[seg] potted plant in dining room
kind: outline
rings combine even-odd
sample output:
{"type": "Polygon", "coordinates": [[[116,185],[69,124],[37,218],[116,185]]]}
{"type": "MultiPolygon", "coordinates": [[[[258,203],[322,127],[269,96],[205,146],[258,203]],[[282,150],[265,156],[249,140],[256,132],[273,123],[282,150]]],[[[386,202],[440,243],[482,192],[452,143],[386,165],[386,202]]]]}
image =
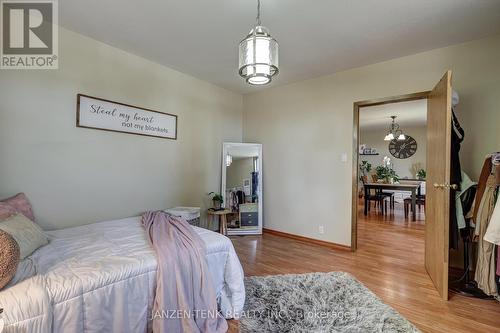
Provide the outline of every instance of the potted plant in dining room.
{"type": "Polygon", "coordinates": [[[376,167],[376,173],[378,180],[382,180],[386,183],[394,183],[399,182],[400,178],[392,168],[392,166],[389,158],[386,155],[383,160],[383,165],[379,166],[376,167]]]}
{"type": "Polygon", "coordinates": [[[212,192],[208,193],[209,197],[210,195],[212,196],[213,208],[216,210],[220,210],[223,202],[223,198],[222,194],[214,192],[212,192]]]}
{"type": "Polygon", "coordinates": [[[367,177],[372,169],[372,165],[368,162],[369,161],[363,160],[359,165],[360,174],[359,179],[360,182],[358,188],[358,194],[359,198],[362,198],[363,196],[363,187],[362,185],[363,181],[363,177],[367,177]]]}
{"type": "Polygon", "coordinates": [[[362,176],[368,176],[368,175],[372,169],[372,165],[368,162],[369,161],[363,160],[359,166],[360,171],[362,176]]]}
{"type": "Polygon", "coordinates": [[[416,175],[418,180],[425,180],[426,178],[426,171],[424,169],[420,169],[420,171],[419,169],[416,175]]]}

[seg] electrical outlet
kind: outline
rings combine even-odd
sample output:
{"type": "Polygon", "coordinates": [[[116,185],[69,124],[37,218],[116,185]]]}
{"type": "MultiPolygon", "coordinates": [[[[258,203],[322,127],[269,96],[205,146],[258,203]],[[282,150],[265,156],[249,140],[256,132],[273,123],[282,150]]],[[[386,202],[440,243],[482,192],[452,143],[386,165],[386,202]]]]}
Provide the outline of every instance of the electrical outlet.
{"type": "Polygon", "coordinates": [[[341,162],[346,163],[348,158],[347,157],[347,153],[342,153],[341,156],[341,162]]]}
{"type": "Polygon", "coordinates": [[[320,225],[318,229],[319,234],[324,234],[324,226],[320,225]]]}

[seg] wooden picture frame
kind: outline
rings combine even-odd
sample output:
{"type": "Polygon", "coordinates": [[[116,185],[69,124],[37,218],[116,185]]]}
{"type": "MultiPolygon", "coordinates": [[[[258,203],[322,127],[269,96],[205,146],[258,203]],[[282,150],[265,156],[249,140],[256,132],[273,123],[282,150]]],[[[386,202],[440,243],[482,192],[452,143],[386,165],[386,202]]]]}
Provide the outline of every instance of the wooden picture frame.
{"type": "Polygon", "coordinates": [[[87,95],[83,94],[77,94],[76,121],[76,126],[82,128],[86,128],[106,131],[139,135],[173,140],[177,140],[178,128],[178,116],[173,114],[158,111],[87,95]],[[88,104],[94,100],[94,104],[88,104]]]}

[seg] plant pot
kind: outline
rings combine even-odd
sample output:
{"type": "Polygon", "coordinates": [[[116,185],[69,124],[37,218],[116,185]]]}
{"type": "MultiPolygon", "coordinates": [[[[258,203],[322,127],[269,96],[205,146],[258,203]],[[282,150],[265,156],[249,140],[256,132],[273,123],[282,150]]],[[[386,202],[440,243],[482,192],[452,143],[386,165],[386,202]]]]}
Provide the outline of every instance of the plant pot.
{"type": "Polygon", "coordinates": [[[216,209],[220,209],[221,207],[221,202],[219,201],[213,200],[213,207],[216,209]]]}

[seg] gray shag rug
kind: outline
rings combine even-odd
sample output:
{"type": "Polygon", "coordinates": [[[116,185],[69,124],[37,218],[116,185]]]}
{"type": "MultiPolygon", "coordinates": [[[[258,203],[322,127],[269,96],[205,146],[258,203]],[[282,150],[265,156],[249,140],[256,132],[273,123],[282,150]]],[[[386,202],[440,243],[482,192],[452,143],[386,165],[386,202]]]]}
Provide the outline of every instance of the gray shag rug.
{"type": "Polygon", "coordinates": [[[388,305],[384,304],[380,299],[350,274],[343,272],[332,272],[330,273],[316,273],[292,275],[258,276],[245,278],[246,294],[245,310],[240,318],[240,332],[349,332],[353,333],[382,332],[419,332],[413,325],[388,305]]]}

